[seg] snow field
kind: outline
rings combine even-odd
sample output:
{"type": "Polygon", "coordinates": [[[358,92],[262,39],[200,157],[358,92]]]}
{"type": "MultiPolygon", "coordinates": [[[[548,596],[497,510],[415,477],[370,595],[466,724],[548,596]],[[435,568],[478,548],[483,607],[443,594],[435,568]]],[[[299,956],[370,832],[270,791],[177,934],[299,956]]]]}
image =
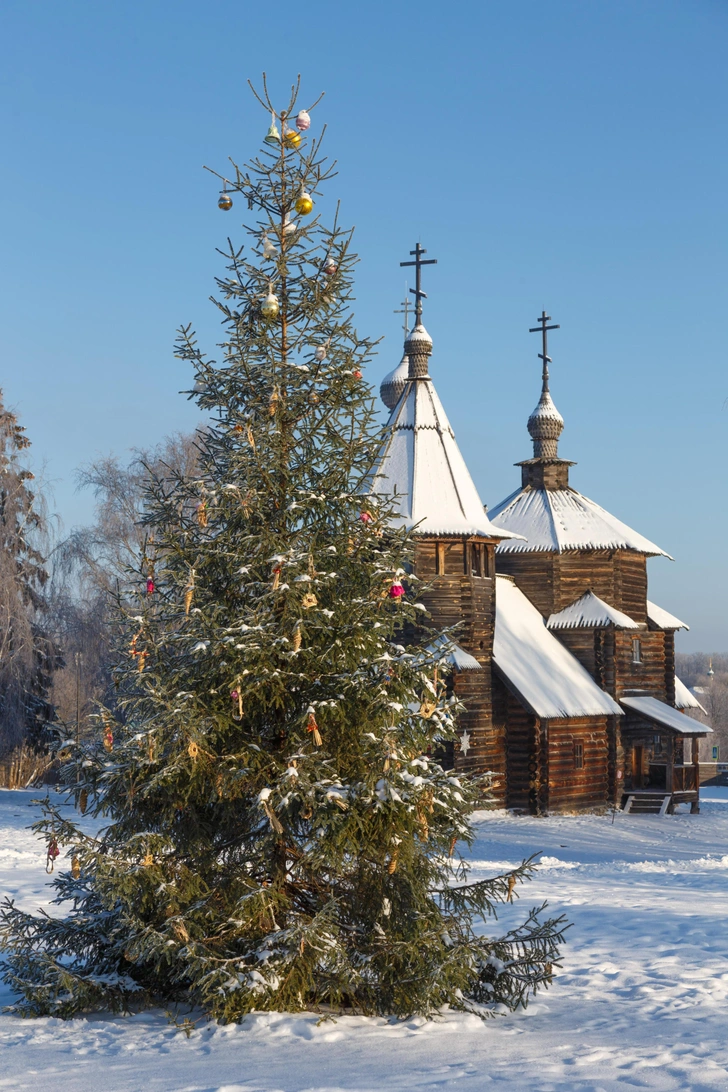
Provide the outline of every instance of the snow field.
{"type": "MultiPolygon", "coordinates": [[[[573,922],[554,986],[523,1011],[483,1023],[471,1015],[447,1014],[437,1021],[412,1020],[401,1023],[355,1017],[320,1022],[316,1015],[258,1014],[233,1027],[198,1023],[190,1037],[171,1026],[161,1010],[124,1018],[95,1015],[67,1022],[0,1015],[0,1090],[58,1092],[400,1092],[413,1089],[473,1092],[501,1088],[521,1092],[623,1092],[630,1090],[727,1090],[728,1082],[728,789],[705,789],[700,816],[591,816],[527,819],[496,812],[477,815],[477,840],[472,850],[473,877],[492,874],[540,849],[541,869],[501,925],[543,899],[573,922]]],[[[44,847],[26,828],[38,809],[29,805],[34,793],[0,791],[0,889],[31,910],[47,903],[44,847]]],[[[10,1003],[10,993],[3,987],[0,1002],[10,1003]]]]}

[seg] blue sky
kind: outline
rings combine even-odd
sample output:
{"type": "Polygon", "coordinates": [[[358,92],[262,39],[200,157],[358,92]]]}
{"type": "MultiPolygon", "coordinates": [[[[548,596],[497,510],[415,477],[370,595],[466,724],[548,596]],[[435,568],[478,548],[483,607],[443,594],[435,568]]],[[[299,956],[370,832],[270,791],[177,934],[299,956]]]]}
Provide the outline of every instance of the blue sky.
{"type": "Polygon", "coordinates": [[[101,453],[123,453],[195,424],[195,410],[177,393],[189,379],[171,352],[176,326],[191,321],[213,351],[219,322],[208,297],[221,262],[214,249],[240,228],[240,210],[218,212],[215,181],[200,168],[253,154],[267,123],[245,86],[265,69],[281,103],[299,71],[306,99],[327,92],[314,118],[328,123],[328,151],[340,164],[329,199],[341,198],[343,219],[358,229],[357,323],[362,334],[386,337],[368,378],[377,383],[402,352],[397,308],[405,287],[400,262],[419,238],[439,264],[427,272],[427,325],[435,342],[432,373],[482,497],[491,506],[515,489],[520,476],[513,463],[531,454],[524,423],[539,394],[538,340],[526,331],[544,307],[562,327],[551,339],[553,396],[567,422],[560,453],[579,462],[571,474],[575,486],[658,543],[677,559],[650,561],[651,597],[693,626],[678,642],[683,649],[728,650],[726,447],[728,439],[726,340],[728,145],[728,4],[723,0],[515,0],[458,4],[204,3],[193,0],[99,3],[4,0],[0,14],[0,218],[1,386],[23,418],[67,529],[89,517],[92,498],[74,491],[73,469],[101,453]]]}

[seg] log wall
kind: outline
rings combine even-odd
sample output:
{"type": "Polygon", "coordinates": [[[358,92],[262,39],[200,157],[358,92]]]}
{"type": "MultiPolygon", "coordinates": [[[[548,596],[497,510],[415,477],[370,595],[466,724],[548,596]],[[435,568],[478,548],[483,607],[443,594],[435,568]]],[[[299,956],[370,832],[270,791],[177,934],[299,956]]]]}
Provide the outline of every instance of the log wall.
{"type": "Polygon", "coordinates": [[[646,556],[633,551],[621,550],[580,550],[557,553],[542,552],[497,554],[497,571],[513,577],[519,587],[545,618],[567,607],[589,590],[609,604],[630,616],[636,623],[647,624],[647,587],[646,556]]]}
{"type": "Polygon", "coordinates": [[[548,721],[548,811],[555,812],[587,810],[606,806],[609,796],[609,757],[610,743],[607,717],[592,717],[548,721]],[[576,745],[581,747],[581,768],[576,767],[576,745]]]}
{"type": "Polygon", "coordinates": [[[430,585],[421,598],[431,615],[434,629],[459,626],[453,637],[459,645],[477,659],[483,667],[483,671],[457,672],[455,678],[455,692],[466,708],[457,721],[459,734],[465,731],[469,736],[467,753],[455,742],[455,768],[464,772],[494,772],[497,783],[496,797],[501,806],[505,800],[505,754],[503,725],[494,729],[492,711],[492,662],[495,608],[494,551],[496,542],[465,538],[449,539],[418,539],[415,549],[415,572],[430,585]]]}
{"type": "Polygon", "coordinates": [[[494,725],[501,735],[504,743],[505,759],[505,779],[503,802],[506,807],[535,814],[538,809],[538,792],[540,772],[536,733],[536,720],[512,695],[498,675],[494,673],[493,684],[493,713],[494,725]]]}
{"type": "Polygon", "coordinates": [[[666,632],[642,630],[638,631],[618,630],[613,633],[615,648],[616,701],[628,690],[640,690],[668,704],[672,704],[674,700],[674,680],[669,694],[666,685],[668,670],[674,675],[674,659],[666,656],[666,632]],[[633,641],[635,637],[640,641],[641,651],[641,663],[633,662],[633,641]]]}

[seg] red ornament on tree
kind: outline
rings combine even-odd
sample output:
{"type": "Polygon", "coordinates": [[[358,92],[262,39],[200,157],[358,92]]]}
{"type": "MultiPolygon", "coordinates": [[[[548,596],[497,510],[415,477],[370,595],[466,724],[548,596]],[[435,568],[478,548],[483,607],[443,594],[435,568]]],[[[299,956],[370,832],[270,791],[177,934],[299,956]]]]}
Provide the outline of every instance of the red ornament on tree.
{"type": "Polygon", "coordinates": [[[359,516],[359,519],[362,523],[367,524],[371,522],[372,518],[371,514],[367,511],[362,511],[359,516]]]}
{"type": "Polygon", "coordinates": [[[395,581],[391,586],[389,590],[389,597],[396,600],[405,595],[405,589],[401,582],[395,581]]]}
{"type": "Polygon", "coordinates": [[[326,259],[323,265],[323,272],[330,276],[336,273],[338,267],[336,263],[332,257],[326,259]]]}
{"type": "Polygon", "coordinates": [[[152,594],[155,590],[155,585],[153,577],[149,576],[146,581],[146,588],[147,594],[152,594]]]}
{"type": "Polygon", "coordinates": [[[357,380],[360,380],[362,377],[362,373],[360,370],[356,369],[352,372],[353,377],[357,380]]]}

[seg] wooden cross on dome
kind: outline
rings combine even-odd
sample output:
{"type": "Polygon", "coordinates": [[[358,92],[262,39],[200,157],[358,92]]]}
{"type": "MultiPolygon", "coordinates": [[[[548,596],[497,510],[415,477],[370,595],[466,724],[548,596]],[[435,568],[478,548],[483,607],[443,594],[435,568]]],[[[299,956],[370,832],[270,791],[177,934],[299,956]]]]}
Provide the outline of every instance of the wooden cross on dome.
{"type": "Polygon", "coordinates": [[[409,331],[409,312],[411,308],[411,302],[407,296],[403,302],[402,300],[402,305],[400,309],[394,311],[393,314],[403,314],[404,316],[403,324],[405,340],[409,331]]]}
{"type": "Polygon", "coordinates": [[[540,324],[534,328],[529,328],[529,332],[542,332],[542,344],[543,352],[538,354],[539,358],[543,360],[543,366],[542,377],[545,391],[548,391],[548,381],[549,377],[548,364],[552,362],[547,351],[547,332],[550,330],[560,329],[560,324],[547,325],[551,320],[551,316],[548,316],[544,310],[537,321],[540,324]]]}
{"type": "Polygon", "coordinates": [[[423,260],[421,256],[428,252],[423,248],[418,241],[414,250],[409,253],[415,257],[414,261],[401,262],[399,266],[415,266],[416,270],[416,288],[408,291],[413,294],[416,300],[415,311],[416,324],[420,322],[422,313],[422,306],[421,302],[422,298],[427,298],[426,293],[421,288],[421,266],[428,264],[437,264],[437,259],[423,260]]]}

